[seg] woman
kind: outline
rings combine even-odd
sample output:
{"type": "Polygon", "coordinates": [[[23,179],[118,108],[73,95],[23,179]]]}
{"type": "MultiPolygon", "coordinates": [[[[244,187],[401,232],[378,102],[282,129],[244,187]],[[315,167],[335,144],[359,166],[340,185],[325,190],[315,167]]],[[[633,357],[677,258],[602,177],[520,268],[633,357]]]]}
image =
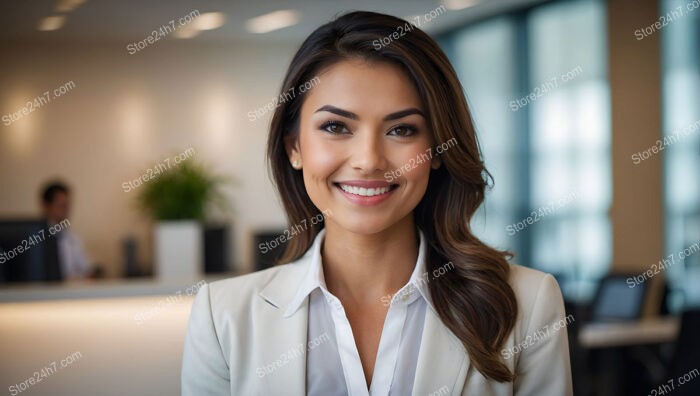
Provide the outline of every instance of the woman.
{"type": "Polygon", "coordinates": [[[572,395],[566,329],[554,331],[552,327],[565,316],[561,294],[553,276],[507,263],[507,253],[491,249],[472,234],[468,222],[482,202],[488,178],[462,88],[446,56],[428,35],[397,17],[353,11],[313,31],[293,58],[281,91],[295,93],[280,101],[272,119],[267,157],[293,231],[280,241],[287,246],[282,261],[289,263],[260,272],[213,283],[201,289],[193,305],[183,358],[182,386],[184,395],[448,395],[572,395]]]}

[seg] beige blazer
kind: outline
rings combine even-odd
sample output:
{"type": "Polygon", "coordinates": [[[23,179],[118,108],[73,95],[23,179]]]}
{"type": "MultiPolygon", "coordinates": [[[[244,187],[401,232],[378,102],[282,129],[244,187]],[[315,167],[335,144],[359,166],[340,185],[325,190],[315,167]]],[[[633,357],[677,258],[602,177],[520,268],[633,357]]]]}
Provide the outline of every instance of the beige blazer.
{"type": "MultiPolygon", "coordinates": [[[[308,268],[311,257],[307,254],[295,262],[247,275],[214,282],[201,288],[193,304],[184,349],[181,383],[183,396],[226,395],[305,395],[308,304],[304,304],[293,316],[284,319],[283,313],[297,291],[298,285],[308,268]]],[[[499,383],[485,379],[470,362],[470,358],[456,337],[445,327],[432,309],[427,309],[412,395],[459,395],[482,396],[528,395],[557,396],[573,395],[572,388],[565,315],[562,298],[558,285],[551,275],[512,264],[510,281],[520,306],[517,321],[500,354],[510,369],[517,373],[517,379],[510,383],[499,383]]]]}

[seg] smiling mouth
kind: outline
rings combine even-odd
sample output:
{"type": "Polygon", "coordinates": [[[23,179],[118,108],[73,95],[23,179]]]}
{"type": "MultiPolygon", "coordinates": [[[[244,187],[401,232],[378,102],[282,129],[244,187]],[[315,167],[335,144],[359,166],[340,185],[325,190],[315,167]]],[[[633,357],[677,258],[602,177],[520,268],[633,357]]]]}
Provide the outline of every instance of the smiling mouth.
{"type": "Polygon", "coordinates": [[[339,183],[334,183],[336,186],[345,192],[350,194],[367,197],[371,197],[380,195],[385,194],[393,190],[398,187],[398,184],[394,184],[387,186],[383,187],[369,188],[353,186],[343,184],[339,183]]]}

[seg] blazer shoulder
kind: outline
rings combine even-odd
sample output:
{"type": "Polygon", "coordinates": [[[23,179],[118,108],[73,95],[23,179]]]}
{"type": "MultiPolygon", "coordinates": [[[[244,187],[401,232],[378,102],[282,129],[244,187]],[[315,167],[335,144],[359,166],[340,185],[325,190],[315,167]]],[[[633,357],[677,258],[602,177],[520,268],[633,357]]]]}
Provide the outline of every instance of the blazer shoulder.
{"type": "Polygon", "coordinates": [[[517,265],[511,265],[510,283],[518,301],[518,317],[511,337],[501,352],[505,359],[513,358],[510,363],[517,376],[514,385],[514,395],[573,395],[566,326],[572,318],[566,317],[563,298],[557,282],[551,274],[517,265]]]}
{"type": "Polygon", "coordinates": [[[514,264],[510,265],[510,284],[514,292],[519,303],[519,307],[522,311],[522,319],[530,318],[533,312],[548,306],[563,304],[563,298],[558,283],[552,275],[541,271],[514,264]]]}
{"type": "Polygon", "coordinates": [[[518,298],[530,299],[535,298],[540,287],[550,287],[555,286],[559,289],[558,284],[552,275],[538,270],[511,263],[510,268],[509,282],[515,293],[518,298]]]}

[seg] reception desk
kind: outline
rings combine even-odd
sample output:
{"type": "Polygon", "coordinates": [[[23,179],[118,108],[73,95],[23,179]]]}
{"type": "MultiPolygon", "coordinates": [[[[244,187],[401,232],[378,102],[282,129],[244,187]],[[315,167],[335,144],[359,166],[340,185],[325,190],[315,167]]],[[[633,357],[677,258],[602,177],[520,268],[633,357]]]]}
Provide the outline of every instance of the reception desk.
{"type": "Polygon", "coordinates": [[[182,349],[191,305],[196,292],[203,284],[234,275],[220,277],[171,281],[109,281],[47,285],[30,285],[0,289],[0,391],[15,395],[179,395],[182,349]]]}
{"type": "Polygon", "coordinates": [[[658,344],[672,342],[676,340],[680,329],[680,320],[676,317],[668,317],[664,318],[654,318],[636,321],[617,323],[597,323],[587,324],[582,327],[579,336],[579,341],[582,346],[589,349],[654,344],[658,344]]]}

